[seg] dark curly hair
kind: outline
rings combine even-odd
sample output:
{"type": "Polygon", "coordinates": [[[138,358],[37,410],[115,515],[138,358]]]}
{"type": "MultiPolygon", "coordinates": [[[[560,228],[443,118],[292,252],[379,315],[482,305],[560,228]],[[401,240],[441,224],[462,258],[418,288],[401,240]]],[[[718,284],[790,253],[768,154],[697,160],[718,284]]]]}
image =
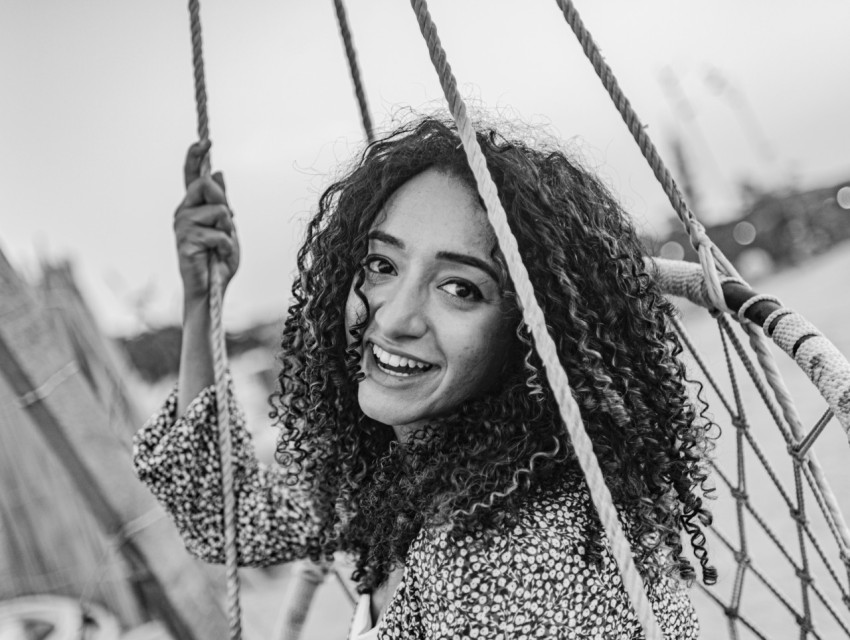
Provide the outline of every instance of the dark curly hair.
{"type": "MultiPolygon", "coordinates": [[[[477,528],[491,531],[512,521],[531,496],[556,489],[580,473],[545,373],[518,312],[513,363],[498,386],[468,400],[449,415],[439,417],[402,447],[390,427],[364,416],[357,403],[361,327],[346,327],[344,306],[352,286],[360,296],[368,232],[391,193],[429,167],[451,174],[476,189],[454,126],[439,118],[426,116],[369,145],[350,172],[324,191],[297,258],[298,273],[283,333],[279,389],[272,397],[272,416],[282,427],[276,456],[292,485],[308,485],[323,523],[325,554],[341,549],[354,554],[360,591],[369,591],[383,582],[393,568],[402,565],[409,546],[423,526],[441,526],[458,535],[477,528]]],[[[690,581],[695,571],[683,554],[680,531],[687,533],[707,584],[716,580],[716,571],[708,564],[702,527],[712,519],[704,504],[712,424],[704,416],[698,390],[694,395],[678,357],[681,345],[668,320],[675,311],[659,291],[645,265],[643,247],[623,210],[599,180],[570,160],[558,147],[510,139],[479,125],[478,137],[610,490],[625,519],[639,565],[644,573],[673,572],[690,581]]],[[[587,556],[598,561],[602,550],[601,523],[592,518],[588,532],[587,556]]],[[[511,284],[505,271],[504,285],[510,296],[511,284]]]]}

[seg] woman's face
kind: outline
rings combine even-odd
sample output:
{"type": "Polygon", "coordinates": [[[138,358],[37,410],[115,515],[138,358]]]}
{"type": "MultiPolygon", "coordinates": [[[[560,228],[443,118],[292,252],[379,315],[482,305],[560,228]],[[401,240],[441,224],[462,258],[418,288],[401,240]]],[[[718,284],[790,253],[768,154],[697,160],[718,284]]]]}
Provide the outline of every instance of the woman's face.
{"type": "MultiPolygon", "coordinates": [[[[395,427],[400,438],[430,419],[450,411],[492,385],[499,378],[509,352],[515,328],[513,306],[503,296],[498,281],[499,268],[491,256],[495,238],[482,209],[470,189],[454,176],[430,169],[406,182],[388,200],[370,231],[368,254],[364,261],[365,279],[361,289],[369,303],[370,317],[363,330],[361,368],[365,376],[358,386],[359,407],[372,419],[395,427]]],[[[348,328],[362,320],[365,310],[352,288],[345,311],[348,328]]]]}

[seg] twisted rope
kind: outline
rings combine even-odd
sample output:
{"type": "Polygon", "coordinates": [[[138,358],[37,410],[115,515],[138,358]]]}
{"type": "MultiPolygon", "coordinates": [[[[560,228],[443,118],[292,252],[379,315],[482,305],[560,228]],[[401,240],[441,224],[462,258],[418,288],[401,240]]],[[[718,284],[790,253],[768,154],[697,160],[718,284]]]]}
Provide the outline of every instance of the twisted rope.
{"type": "Polygon", "coordinates": [[[630,103],[621,89],[611,69],[604,60],[599,49],[580,17],[571,0],[556,0],[567,22],[573,31],[597,74],[644,156],[688,234],[692,245],[698,254],[708,288],[708,294],[716,310],[729,312],[723,295],[717,270],[718,263],[728,275],[741,278],[731,262],[720,252],[707,235],[704,227],[689,208],[680,190],[630,103]]]}
{"type": "MultiPolygon", "coordinates": [[[[237,542],[232,445],[230,427],[231,423],[227,389],[227,359],[222,316],[223,294],[223,278],[221,266],[215,256],[211,254],[209,269],[210,318],[211,322],[210,336],[213,359],[216,396],[218,433],[222,475],[222,487],[224,511],[226,593],[230,640],[241,639],[241,609],[239,597],[239,580],[237,558],[237,542]]],[[[203,143],[209,139],[209,126],[206,106],[207,102],[203,60],[199,0],[188,0],[189,7],[197,116],[198,137],[203,143]]],[[[209,175],[210,169],[209,155],[206,155],[202,168],[202,174],[209,175]]]]}
{"type": "Polygon", "coordinates": [[[634,610],[647,638],[651,640],[660,640],[663,636],[650,605],[643,580],[634,563],[629,543],[619,522],[616,509],[581,418],[578,407],[572,395],[567,376],[558,358],[556,346],[548,331],[543,313],[538,303],[526,269],[519,253],[517,242],[508,225],[507,218],[474,131],[467,115],[466,107],[457,89],[457,85],[429,12],[425,0],[410,0],[457,128],[470,166],[476,179],[477,187],[515,287],[525,321],[531,332],[577,457],[585,476],[591,497],[599,515],[621,573],[624,586],[634,610]]]}
{"type": "MultiPolygon", "coordinates": [[[[199,0],[189,0],[188,5],[190,16],[190,22],[193,66],[198,137],[200,141],[205,142],[209,140],[209,125],[207,109],[207,101],[200,18],[199,0]]],[[[209,160],[209,154],[204,159],[202,173],[208,174],[210,169],[209,160]]]]}
{"type": "Polygon", "coordinates": [[[369,143],[374,142],[373,128],[366,98],[361,79],[356,53],[348,24],[346,13],[342,0],[334,0],[334,4],[341,37],[342,37],[351,77],[353,83],[365,134],[369,143]]]}

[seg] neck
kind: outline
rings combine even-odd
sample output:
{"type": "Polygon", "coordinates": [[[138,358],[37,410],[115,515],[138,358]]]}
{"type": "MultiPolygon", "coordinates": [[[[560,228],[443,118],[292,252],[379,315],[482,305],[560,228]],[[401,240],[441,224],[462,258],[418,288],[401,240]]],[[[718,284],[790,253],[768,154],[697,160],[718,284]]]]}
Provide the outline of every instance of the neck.
{"type": "Polygon", "coordinates": [[[425,424],[420,422],[416,422],[405,425],[398,425],[392,427],[398,440],[401,444],[406,445],[410,440],[425,424]]]}

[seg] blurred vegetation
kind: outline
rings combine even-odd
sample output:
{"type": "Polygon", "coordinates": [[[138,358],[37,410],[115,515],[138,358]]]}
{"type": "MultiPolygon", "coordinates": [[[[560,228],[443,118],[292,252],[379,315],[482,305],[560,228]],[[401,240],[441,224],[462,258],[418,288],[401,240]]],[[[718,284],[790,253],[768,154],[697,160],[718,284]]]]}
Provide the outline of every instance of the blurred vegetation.
{"type": "MultiPolygon", "coordinates": [[[[117,339],[118,343],[126,352],[133,366],[147,382],[155,382],[168,376],[176,375],[179,367],[182,330],[180,326],[166,326],[149,330],[135,336],[117,339]]],[[[228,354],[233,357],[258,348],[264,348],[273,353],[278,350],[281,327],[279,322],[259,324],[240,332],[226,334],[226,342],[228,354]]]]}

